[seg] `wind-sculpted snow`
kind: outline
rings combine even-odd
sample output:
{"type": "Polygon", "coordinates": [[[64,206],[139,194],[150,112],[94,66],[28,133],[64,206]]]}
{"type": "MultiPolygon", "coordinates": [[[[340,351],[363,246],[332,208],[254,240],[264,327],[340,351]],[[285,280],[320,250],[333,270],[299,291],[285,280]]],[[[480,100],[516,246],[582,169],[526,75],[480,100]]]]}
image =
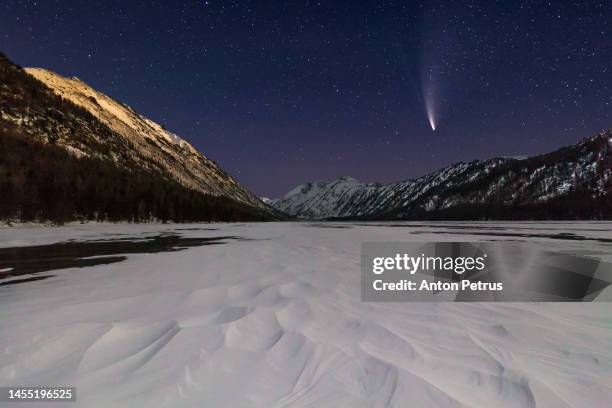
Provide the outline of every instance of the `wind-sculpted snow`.
{"type": "Polygon", "coordinates": [[[612,262],[612,253],[606,241],[612,238],[610,223],[445,223],[396,223],[367,224],[325,224],[287,223],[200,225],[88,225],[56,228],[13,228],[0,230],[0,246],[42,245],[72,240],[151,239],[162,234],[181,234],[188,238],[243,237],[218,244],[160,253],[125,253],[126,260],[112,264],[52,271],[53,278],[0,287],[0,385],[75,385],[79,407],[360,407],[539,407],[576,408],[609,407],[612,400],[612,305],[608,303],[474,303],[364,303],[360,301],[360,242],[395,241],[470,241],[515,239],[563,252],[582,253],[612,262]]]}
{"type": "Polygon", "coordinates": [[[612,191],[612,131],[607,131],[582,141],[574,146],[565,147],[548,154],[527,158],[496,158],[488,160],[454,164],[416,179],[385,185],[373,183],[365,184],[349,177],[343,177],[335,181],[308,183],[298,186],[282,198],[268,202],[274,207],[298,218],[315,219],[341,217],[357,217],[377,219],[400,219],[405,218],[426,219],[442,213],[444,218],[459,219],[477,217],[486,219],[500,217],[523,219],[537,218],[562,219],[612,217],[612,207],[608,198],[612,191]],[[471,208],[478,208],[473,214],[469,212],[471,208]]]}

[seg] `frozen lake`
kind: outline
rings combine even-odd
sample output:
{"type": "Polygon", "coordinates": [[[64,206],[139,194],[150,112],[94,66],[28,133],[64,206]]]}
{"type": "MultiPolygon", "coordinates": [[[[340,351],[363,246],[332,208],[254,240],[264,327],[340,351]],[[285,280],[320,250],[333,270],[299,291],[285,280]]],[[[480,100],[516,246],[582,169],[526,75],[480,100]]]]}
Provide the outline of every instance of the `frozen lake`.
{"type": "Polygon", "coordinates": [[[0,386],[59,385],[77,386],[77,407],[188,407],[192,406],[265,407],[306,406],[325,407],[393,406],[438,407],[612,407],[612,303],[364,303],[360,301],[360,251],[362,242],[435,241],[514,241],[612,262],[612,223],[318,223],[136,225],[72,225],[54,228],[14,227],[0,230],[0,386]]]}

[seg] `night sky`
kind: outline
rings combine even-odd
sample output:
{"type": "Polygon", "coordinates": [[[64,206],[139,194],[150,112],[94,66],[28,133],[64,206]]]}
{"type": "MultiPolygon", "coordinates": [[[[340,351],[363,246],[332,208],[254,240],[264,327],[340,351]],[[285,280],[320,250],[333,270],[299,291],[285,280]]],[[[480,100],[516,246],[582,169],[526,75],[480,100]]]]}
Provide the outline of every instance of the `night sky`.
{"type": "Polygon", "coordinates": [[[299,183],[349,175],[363,181],[391,182],[415,177],[457,161],[539,153],[555,149],[612,126],[612,1],[419,1],[110,1],[25,1],[3,0],[0,4],[0,50],[19,65],[45,67],[64,75],[79,77],[93,87],[125,103],[191,142],[258,195],[279,197],[299,183]],[[437,131],[429,126],[428,109],[437,131]]]}

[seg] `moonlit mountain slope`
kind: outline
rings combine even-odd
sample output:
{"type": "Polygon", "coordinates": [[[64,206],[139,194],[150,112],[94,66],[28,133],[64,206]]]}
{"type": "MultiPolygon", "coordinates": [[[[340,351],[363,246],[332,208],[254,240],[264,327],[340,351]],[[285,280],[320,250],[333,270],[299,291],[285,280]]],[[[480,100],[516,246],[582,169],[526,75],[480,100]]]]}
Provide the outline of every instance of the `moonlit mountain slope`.
{"type": "MultiPolygon", "coordinates": [[[[166,130],[158,124],[140,115],[127,106],[92,88],[78,78],[66,78],[43,68],[26,68],[25,71],[46,85],[58,95],[85,109],[124,139],[121,144],[105,140],[109,150],[108,156],[119,162],[121,156],[125,155],[124,149],[131,149],[128,155],[143,168],[160,169],[185,186],[203,193],[226,196],[249,205],[261,208],[267,208],[261,201],[220,168],[216,163],[209,159],[180,137],[166,130]]],[[[79,145],[69,140],[60,140],[59,143],[64,145],[76,154],[92,154],[87,146],[79,145]]]]}

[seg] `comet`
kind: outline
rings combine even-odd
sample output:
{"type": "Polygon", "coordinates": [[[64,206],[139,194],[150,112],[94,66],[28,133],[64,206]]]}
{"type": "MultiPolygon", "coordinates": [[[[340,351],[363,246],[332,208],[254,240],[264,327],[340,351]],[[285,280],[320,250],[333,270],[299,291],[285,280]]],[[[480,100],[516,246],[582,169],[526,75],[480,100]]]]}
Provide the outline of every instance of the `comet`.
{"type": "Polygon", "coordinates": [[[432,99],[426,96],[425,101],[425,109],[430,126],[433,132],[434,131],[436,130],[436,122],[434,108],[434,104],[432,99]]]}
{"type": "Polygon", "coordinates": [[[428,69],[428,75],[423,79],[422,84],[423,96],[425,108],[425,112],[432,131],[435,131],[437,126],[436,115],[436,100],[435,96],[436,92],[434,90],[435,86],[435,82],[433,76],[433,67],[428,69]]]}

